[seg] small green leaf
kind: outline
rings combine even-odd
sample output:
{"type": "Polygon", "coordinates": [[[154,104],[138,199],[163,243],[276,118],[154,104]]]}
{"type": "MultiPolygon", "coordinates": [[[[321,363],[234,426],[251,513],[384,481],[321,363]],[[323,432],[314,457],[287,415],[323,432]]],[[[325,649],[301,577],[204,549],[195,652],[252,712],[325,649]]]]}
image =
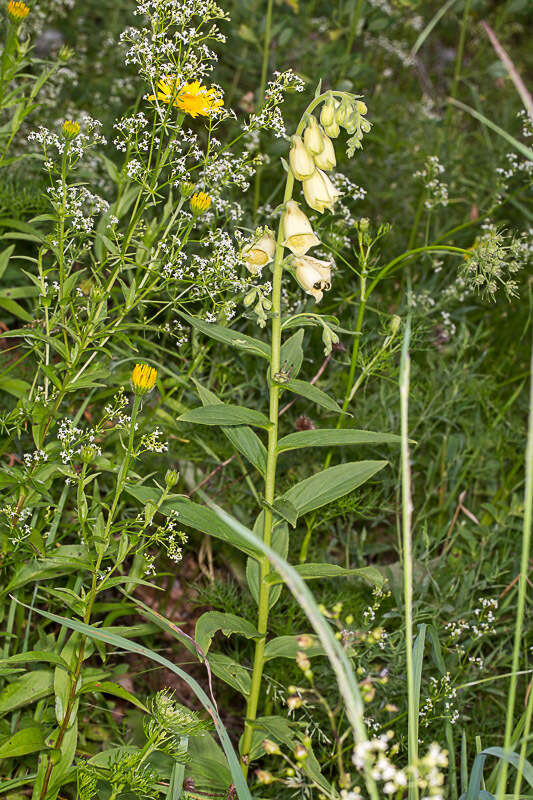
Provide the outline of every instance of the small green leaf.
{"type": "Polygon", "coordinates": [[[286,370],[293,380],[299,374],[303,361],[304,355],[302,346],[304,334],[304,329],[300,329],[282,344],[280,358],[282,369],[286,370]]]}
{"type": "Polygon", "coordinates": [[[191,409],[178,417],[177,422],[189,422],[195,424],[228,426],[249,425],[269,429],[272,424],[266,416],[258,411],[234,405],[221,404],[207,405],[191,409]]]}
{"type": "Polygon", "coordinates": [[[314,403],[336,413],[343,413],[342,410],[335,400],[312,384],[308,382],[300,380],[290,380],[282,384],[283,388],[304,397],[314,403]]]}
{"type": "Polygon", "coordinates": [[[69,670],[70,668],[67,662],[57,653],[45,651],[29,651],[16,654],[8,658],[0,659],[0,664],[11,664],[9,665],[35,662],[47,662],[63,668],[64,669],[69,670]]]}
{"type": "Polygon", "coordinates": [[[21,707],[31,704],[52,694],[53,690],[53,672],[50,670],[37,670],[28,672],[21,677],[7,685],[0,694],[0,716],[21,707]]]}
{"type": "Polygon", "coordinates": [[[294,528],[296,527],[298,516],[298,511],[292,503],[280,497],[279,499],[275,500],[272,506],[272,510],[290,524],[294,528]]]}
{"type": "Polygon", "coordinates": [[[397,444],[401,442],[401,437],[397,435],[362,430],[344,429],[321,429],[297,432],[288,435],[279,440],[277,450],[281,452],[308,447],[324,447],[358,445],[397,444]]]}
{"type": "Polygon", "coordinates": [[[196,624],[195,633],[195,640],[205,655],[209,650],[214,634],[219,630],[226,636],[236,633],[252,639],[261,637],[254,625],[247,620],[233,614],[214,611],[208,611],[200,616],[196,624]]]}

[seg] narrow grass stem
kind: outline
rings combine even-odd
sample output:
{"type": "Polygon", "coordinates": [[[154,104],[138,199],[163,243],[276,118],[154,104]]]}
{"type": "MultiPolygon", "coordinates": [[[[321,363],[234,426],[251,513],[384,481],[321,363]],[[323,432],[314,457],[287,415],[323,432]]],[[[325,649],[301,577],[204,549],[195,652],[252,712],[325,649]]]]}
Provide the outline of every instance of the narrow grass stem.
{"type": "Polygon", "coordinates": [[[402,350],[400,370],[401,432],[402,515],[403,573],[404,615],[406,650],[407,687],[408,691],[408,761],[410,769],[408,800],[418,800],[418,786],[414,772],[418,757],[418,725],[415,689],[413,654],[413,585],[412,520],[411,475],[410,468],[408,415],[410,375],[410,360],[409,351],[411,328],[411,317],[409,308],[405,329],[402,350]]]}
{"type": "MultiPolygon", "coordinates": [[[[529,409],[528,432],[525,461],[526,467],[525,495],[520,574],[518,592],[517,609],[515,623],[511,676],[508,695],[504,741],[504,750],[509,752],[511,748],[513,729],[514,712],[516,700],[519,664],[526,604],[529,563],[531,544],[531,535],[533,512],[533,348],[532,346],[530,396],[529,409]]],[[[502,760],[496,795],[497,800],[503,800],[505,792],[508,766],[507,761],[502,760]]],[[[525,757],[524,747],[527,747],[527,737],[524,736],[521,755],[521,766],[525,757]]],[[[528,721],[531,722],[531,710],[528,705],[528,721]]],[[[518,790],[515,786],[515,798],[518,790]]],[[[521,784],[517,781],[518,789],[521,784]]]]}

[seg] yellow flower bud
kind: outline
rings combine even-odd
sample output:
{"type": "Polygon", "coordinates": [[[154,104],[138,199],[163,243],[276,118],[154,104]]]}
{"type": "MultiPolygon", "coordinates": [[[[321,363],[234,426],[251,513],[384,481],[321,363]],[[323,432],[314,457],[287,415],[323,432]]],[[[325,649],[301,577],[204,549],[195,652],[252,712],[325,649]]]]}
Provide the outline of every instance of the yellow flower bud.
{"type": "Polygon", "coordinates": [[[255,772],[258,782],[262,784],[267,785],[273,782],[274,778],[272,774],[265,770],[256,770],[255,772]]]}
{"type": "Polygon", "coordinates": [[[290,710],[296,710],[302,706],[302,699],[297,695],[292,695],[287,698],[287,704],[290,710]]]}
{"type": "Polygon", "coordinates": [[[150,392],[154,387],[157,377],[157,370],[154,368],[146,364],[136,364],[132,372],[131,379],[132,388],[137,395],[142,396],[150,392]]]}
{"type": "Polygon", "coordinates": [[[272,741],[268,739],[264,739],[262,743],[264,749],[267,754],[271,755],[275,755],[280,754],[280,750],[279,745],[272,741]]]}
{"type": "Polygon", "coordinates": [[[355,108],[358,113],[362,115],[366,115],[368,110],[366,104],[362,101],[358,100],[355,105],[355,108]]]}
{"type": "Polygon", "coordinates": [[[314,155],[323,151],[324,143],[321,129],[315,117],[311,114],[304,132],[304,143],[309,152],[314,155]]]}
{"type": "Polygon", "coordinates": [[[321,124],[325,127],[330,125],[334,122],[337,105],[334,98],[331,94],[323,105],[321,110],[320,119],[321,124]]]}
{"type": "Polygon", "coordinates": [[[276,244],[274,236],[271,230],[266,228],[260,236],[243,248],[242,255],[247,267],[251,274],[256,275],[260,273],[261,269],[273,260],[275,252],[276,244]]]}
{"type": "Polygon", "coordinates": [[[314,297],[317,303],[321,301],[323,296],[323,291],[328,291],[331,287],[331,262],[318,259],[308,256],[301,256],[292,259],[292,265],[295,269],[295,275],[296,279],[304,291],[308,294],[314,297]]]}
{"type": "Polygon", "coordinates": [[[291,250],[292,253],[298,256],[303,256],[312,247],[318,245],[320,241],[313,231],[311,224],[305,214],[299,207],[296,201],[291,200],[286,203],[283,219],[284,246],[291,250]]]}
{"type": "Polygon", "coordinates": [[[194,194],[195,184],[191,182],[187,181],[181,181],[179,187],[181,196],[185,199],[188,199],[194,194]]]}
{"type": "Polygon", "coordinates": [[[306,748],[305,748],[303,744],[297,744],[294,750],[294,756],[297,761],[301,761],[305,760],[308,756],[308,752],[306,748]]]}
{"type": "Polygon", "coordinates": [[[197,193],[193,194],[190,200],[190,207],[192,212],[195,216],[199,216],[206,212],[209,208],[211,204],[211,198],[206,193],[202,192],[197,193]]]}
{"type": "Polygon", "coordinates": [[[22,22],[28,15],[31,9],[21,0],[9,0],[7,9],[10,20],[16,24],[22,22]]]}
{"type": "Polygon", "coordinates": [[[73,139],[79,134],[80,130],[80,125],[75,121],[65,120],[62,127],[62,132],[66,139],[73,139]]]}
{"type": "Polygon", "coordinates": [[[307,649],[313,646],[313,637],[308,634],[303,634],[298,637],[297,641],[299,647],[303,650],[307,649]]]}
{"type": "Polygon", "coordinates": [[[331,125],[325,127],[325,134],[332,138],[337,138],[340,132],[340,128],[338,123],[334,120],[331,125]]]}
{"type": "Polygon", "coordinates": [[[336,165],[336,160],[335,151],[331,140],[328,135],[324,135],[324,148],[322,152],[314,156],[314,162],[316,166],[323,170],[332,170],[336,165]]]}
{"type": "Polygon", "coordinates": [[[326,174],[318,168],[310,179],[303,181],[303,190],[306,201],[309,206],[322,214],[327,207],[332,212],[335,203],[340,194],[326,174]]]}
{"type": "Polygon", "coordinates": [[[308,151],[301,138],[295,135],[291,138],[292,146],[289,155],[289,161],[291,169],[296,179],[301,181],[309,177],[313,174],[315,167],[312,154],[308,151]]]}

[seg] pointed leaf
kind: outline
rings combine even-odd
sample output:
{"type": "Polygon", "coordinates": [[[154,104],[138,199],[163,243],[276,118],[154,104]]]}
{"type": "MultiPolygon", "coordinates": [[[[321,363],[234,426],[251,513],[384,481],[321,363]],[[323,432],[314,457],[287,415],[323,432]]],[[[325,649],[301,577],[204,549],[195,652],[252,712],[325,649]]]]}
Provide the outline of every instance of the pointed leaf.
{"type": "Polygon", "coordinates": [[[177,422],[188,422],[196,424],[228,426],[247,425],[251,425],[264,428],[270,428],[272,424],[266,416],[260,412],[253,409],[220,403],[222,404],[207,405],[191,409],[178,417],[177,422]]]}
{"type": "Polygon", "coordinates": [[[324,470],[298,483],[283,495],[283,499],[289,500],[297,509],[300,516],[310,511],[328,504],[349,493],[361,485],[386,466],[388,462],[384,461],[361,461],[342,464],[324,470]]]}
{"type": "Polygon", "coordinates": [[[305,381],[294,379],[282,384],[283,388],[304,397],[314,403],[331,411],[338,413],[343,413],[337,402],[324,392],[314,385],[305,381]]]}
{"type": "Polygon", "coordinates": [[[400,444],[401,436],[364,430],[342,429],[317,429],[298,432],[290,434],[279,440],[277,450],[281,452],[308,447],[324,447],[358,445],[393,444],[400,444]]]}
{"type": "Polygon", "coordinates": [[[201,320],[185,313],[181,312],[181,316],[191,325],[201,332],[214,339],[236,348],[264,358],[270,361],[270,348],[263,342],[228,328],[201,320]]]}
{"type": "MultiPolygon", "coordinates": [[[[302,579],[307,581],[320,578],[337,578],[354,576],[362,578],[371,584],[380,588],[384,585],[385,581],[384,577],[378,569],[371,566],[351,569],[347,569],[335,564],[321,563],[307,563],[294,566],[295,571],[299,574],[302,579]]],[[[274,585],[279,583],[283,583],[283,578],[276,572],[271,572],[266,579],[269,584],[274,585]]]]}

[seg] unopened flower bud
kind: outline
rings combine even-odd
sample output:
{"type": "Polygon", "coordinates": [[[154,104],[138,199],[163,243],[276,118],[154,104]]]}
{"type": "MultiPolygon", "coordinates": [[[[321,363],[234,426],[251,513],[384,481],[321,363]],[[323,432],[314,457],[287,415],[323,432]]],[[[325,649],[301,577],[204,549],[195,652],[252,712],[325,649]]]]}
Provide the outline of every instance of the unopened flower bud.
{"type": "Polygon", "coordinates": [[[179,187],[181,196],[185,199],[189,199],[194,193],[195,188],[195,184],[191,182],[187,181],[181,181],[179,187]]]}
{"type": "Polygon", "coordinates": [[[280,749],[278,744],[269,739],[265,739],[262,743],[264,749],[267,754],[272,755],[277,755],[281,753],[280,749]]]}
{"type": "Polygon", "coordinates": [[[393,315],[393,316],[390,323],[391,334],[396,335],[401,325],[401,317],[397,315],[393,315]]]}
{"type": "Polygon", "coordinates": [[[351,101],[347,97],[343,97],[343,98],[336,111],[335,116],[335,120],[338,125],[344,125],[347,118],[353,111],[353,107],[351,101]]]}
{"type": "Polygon", "coordinates": [[[290,167],[295,177],[301,181],[309,177],[313,174],[315,167],[313,156],[306,147],[300,136],[293,135],[291,138],[292,145],[289,154],[289,159],[290,167]]]}
{"type": "Polygon", "coordinates": [[[178,482],[179,477],[179,473],[173,469],[168,469],[165,475],[165,480],[167,488],[170,489],[178,482]]]}
{"type": "Polygon", "coordinates": [[[257,290],[254,288],[244,297],[243,301],[244,307],[249,308],[255,301],[257,293],[257,290]]]}
{"type": "Polygon", "coordinates": [[[290,777],[294,777],[295,774],[295,770],[291,767],[287,767],[284,772],[285,776],[290,777]]]}
{"type": "Polygon", "coordinates": [[[355,109],[358,113],[362,115],[366,115],[368,110],[366,105],[363,101],[359,100],[357,100],[355,104],[355,109]]]}
{"type": "Polygon", "coordinates": [[[307,634],[299,635],[297,641],[299,647],[303,650],[310,648],[314,643],[312,635],[307,634]]]}
{"type": "Polygon", "coordinates": [[[273,775],[269,772],[265,770],[256,770],[255,772],[258,782],[262,784],[267,785],[272,783],[274,779],[273,775]]]}
{"type": "Polygon", "coordinates": [[[312,177],[303,182],[303,188],[306,201],[309,206],[320,213],[323,213],[326,208],[333,212],[334,205],[340,194],[340,193],[333,184],[327,174],[320,169],[316,169],[312,177]]]}
{"type": "Polygon", "coordinates": [[[370,224],[370,220],[367,218],[362,218],[359,222],[359,227],[361,232],[367,232],[369,229],[370,224]]]}
{"type": "Polygon", "coordinates": [[[312,247],[320,244],[320,241],[313,231],[312,225],[305,214],[299,207],[296,201],[291,200],[286,203],[285,210],[283,217],[283,230],[284,238],[283,245],[292,251],[292,253],[298,256],[303,256],[312,247]]]}
{"type": "Polygon", "coordinates": [[[298,667],[304,672],[310,669],[310,662],[309,660],[303,651],[298,651],[296,655],[296,662],[298,667]]]}
{"type": "Polygon", "coordinates": [[[302,705],[302,698],[297,695],[292,695],[287,698],[287,703],[288,707],[291,711],[300,708],[302,705]]]}
{"type": "Polygon", "coordinates": [[[306,147],[311,154],[315,155],[323,151],[324,145],[323,135],[320,127],[314,115],[310,115],[304,133],[304,142],[306,147]]]}
{"type": "Polygon", "coordinates": [[[333,95],[329,95],[328,98],[322,107],[320,115],[320,121],[323,127],[328,126],[332,124],[335,118],[336,109],[337,105],[333,95]]]}
{"type": "Polygon", "coordinates": [[[295,748],[293,753],[294,757],[297,761],[302,761],[308,758],[308,752],[306,748],[305,748],[303,744],[297,744],[295,748]]]}
{"type": "Polygon", "coordinates": [[[314,162],[316,166],[323,170],[332,170],[336,165],[336,159],[334,147],[330,137],[326,135],[324,137],[324,148],[322,152],[314,156],[314,162]]]}
{"type": "Polygon", "coordinates": [[[340,132],[340,128],[337,122],[334,120],[331,125],[325,127],[324,131],[326,135],[332,138],[337,138],[340,132]]]}
{"type": "Polygon", "coordinates": [[[90,464],[94,459],[96,455],[96,450],[93,446],[89,445],[84,445],[81,449],[80,453],[82,461],[86,464],[90,464]]]}
{"type": "Polygon", "coordinates": [[[67,45],[63,45],[59,50],[58,57],[61,61],[65,62],[69,61],[72,57],[74,53],[73,49],[67,45]]]}

